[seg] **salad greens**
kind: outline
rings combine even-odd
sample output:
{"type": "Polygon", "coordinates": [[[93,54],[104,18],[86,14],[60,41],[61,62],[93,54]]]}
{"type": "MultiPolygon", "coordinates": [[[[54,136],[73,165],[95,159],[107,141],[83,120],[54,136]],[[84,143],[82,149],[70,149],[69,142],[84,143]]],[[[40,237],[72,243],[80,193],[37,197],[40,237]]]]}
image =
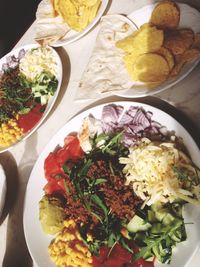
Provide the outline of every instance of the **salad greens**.
{"type": "Polygon", "coordinates": [[[48,72],[42,72],[39,76],[35,78],[33,82],[30,82],[30,86],[32,89],[32,90],[34,97],[39,98],[42,105],[45,105],[48,101],[49,97],[54,95],[55,92],[58,85],[58,82],[55,76],[48,72]]]}
{"type": "Polygon", "coordinates": [[[103,176],[98,177],[91,179],[88,173],[93,164],[99,160],[104,159],[108,164],[108,170],[113,175],[119,175],[123,178],[122,169],[118,161],[119,155],[127,155],[128,149],[123,146],[120,140],[122,133],[115,134],[102,134],[91,139],[92,149],[83,159],[78,161],[71,169],[67,167],[68,162],[62,167],[65,172],[71,179],[76,190],[76,195],[73,197],[80,199],[86,210],[98,221],[92,232],[93,240],[88,241],[87,236],[90,226],[89,224],[84,224],[79,226],[80,233],[82,238],[89,249],[94,255],[98,255],[100,248],[103,244],[108,246],[111,250],[115,246],[117,242],[132,253],[132,249],[128,246],[127,239],[122,235],[121,231],[123,227],[123,223],[110,209],[107,205],[100,185],[108,183],[108,178],[103,176]],[[99,142],[104,140],[102,147],[98,147],[99,142]]]}
{"type": "MultiPolygon", "coordinates": [[[[142,219],[144,223],[148,224],[148,228],[146,225],[146,231],[144,228],[140,231],[141,225],[141,220],[136,233],[130,234],[131,236],[141,249],[139,253],[135,254],[134,261],[138,260],[141,257],[148,259],[156,256],[159,262],[164,263],[170,263],[172,254],[172,249],[179,243],[186,240],[187,237],[184,222],[182,215],[183,203],[174,203],[164,206],[159,202],[152,205],[150,209],[148,209],[146,216],[142,219]]],[[[133,224],[129,227],[130,233],[133,228],[137,227],[133,224]]]]}
{"type": "MultiPolygon", "coordinates": [[[[113,254],[118,245],[130,256],[128,264],[132,265],[139,264],[143,261],[150,260],[152,265],[155,258],[160,262],[168,264],[171,262],[173,249],[179,243],[185,241],[187,237],[183,215],[183,207],[186,202],[178,198],[178,195],[172,200],[165,199],[148,206],[145,199],[149,196],[147,190],[143,192],[144,196],[143,200],[137,196],[133,189],[137,185],[137,181],[129,181],[123,172],[124,167],[119,158],[126,157],[130,155],[130,146],[135,152],[141,141],[144,142],[143,135],[144,128],[137,127],[146,114],[139,108],[130,107],[122,117],[123,127],[118,127],[121,125],[116,117],[116,109],[118,110],[115,105],[108,105],[100,122],[103,133],[94,135],[95,118],[93,116],[87,127],[91,123],[92,132],[90,137],[86,136],[89,140],[91,149],[85,148],[86,152],[83,151],[81,142],[85,142],[85,135],[83,135],[83,140],[81,140],[81,130],[77,136],[70,135],[65,138],[65,145],[50,153],[45,160],[45,176],[48,181],[45,192],[50,195],[54,192],[60,193],[65,200],[64,205],[66,220],[73,219],[84,243],[86,244],[92,255],[99,256],[101,261],[101,249],[109,251],[106,257],[113,254]],[[129,141],[132,136],[127,134],[132,131],[134,133],[135,129],[139,130],[137,137],[132,145],[129,141]],[[110,114],[111,108],[114,109],[113,114],[114,119],[110,119],[110,114]],[[135,121],[135,116],[140,118],[135,121]],[[130,124],[133,127],[129,129],[130,124]]],[[[172,160],[172,172],[175,178],[181,180],[186,188],[200,183],[197,181],[193,181],[190,176],[191,171],[196,172],[196,169],[188,168],[185,172],[186,165],[180,165],[172,160]]],[[[157,134],[157,128],[152,128],[152,124],[148,130],[154,129],[157,134]]],[[[167,137],[163,140],[173,143],[167,137]]],[[[132,175],[137,177],[136,173],[132,172],[132,175]]],[[[144,180],[143,174],[138,174],[144,180]]],[[[141,166],[145,168],[145,163],[141,166]]],[[[163,162],[168,166],[165,160],[163,162]]],[[[163,181],[162,186],[165,185],[163,181]]]]}
{"type": "Polygon", "coordinates": [[[15,118],[17,114],[26,114],[30,112],[34,106],[36,102],[42,105],[46,105],[50,96],[54,95],[55,92],[58,85],[58,81],[54,75],[49,72],[44,71],[33,80],[31,80],[24,75],[20,70],[20,59],[14,57],[14,56],[10,59],[9,63],[5,64],[7,68],[2,68],[0,79],[0,124],[8,121],[12,118],[15,118]],[[15,64],[11,63],[15,62],[15,64]]]}
{"type": "Polygon", "coordinates": [[[91,139],[92,150],[86,154],[83,159],[78,161],[72,168],[68,168],[69,162],[64,165],[63,169],[70,178],[76,190],[76,194],[74,198],[80,199],[86,209],[98,222],[92,232],[93,239],[88,241],[87,235],[90,231],[90,224],[84,224],[79,226],[80,233],[83,240],[93,255],[98,255],[101,246],[106,245],[110,248],[110,252],[118,242],[127,250],[133,254],[133,250],[129,242],[133,241],[141,248],[139,252],[133,255],[133,261],[137,261],[141,256],[145,259],[153,259],[154,256],[162,263],[170,263],[172,254],[172,249],[180,242],[186,240],[186,234],[182,212],[183,203],[175,203],[163,205],[159,202],[149,207],[141,209],[139,205],[136,209],[136,214],[130,222],[126,219],[122,220],[116,216],[106,204],[101,185],[108,183],[107,177],[102,176],[92,179],[88,175],[89,170],[97,160],[104,159],[107,163],[108,168],[111,174],[123,176],[122,170],[123,166],[118,161],[119,158],[128,154],[128,148],[123,145],[121,141],[123,132],[108,134],[103,133],[91,139]],[[124,228],[127,228],[128,232],[126,236],[122,233],[124,228]]]}

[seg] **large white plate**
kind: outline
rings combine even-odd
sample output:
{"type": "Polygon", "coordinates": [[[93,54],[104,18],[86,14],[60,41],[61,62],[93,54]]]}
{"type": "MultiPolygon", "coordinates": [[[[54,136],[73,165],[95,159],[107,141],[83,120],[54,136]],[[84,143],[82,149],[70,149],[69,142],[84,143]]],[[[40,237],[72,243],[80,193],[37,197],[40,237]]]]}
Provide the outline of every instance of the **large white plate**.
{"type": "MultiPolygon", "coordinates": [[[[149,89],[145,86],[141,88],[141,86],[137,86],[137,83],[130,89],[123,91],[118,92],[117,90],[114,94],[119,96],[128,97],[141,97],[149,95],[153,95],[157,93],[161,92],[175,85],[189,75],[196,66],[200,62],[200,58],[190,63],[185,64],[185,65],[179,74],[175,79],[168,80],[159,86],[154,89],[149,89]]],[[[177,3],[180,9],[180,19],[179,28],[185,28],[192,29],[195,33],[200,32],[200,12],[194,8],[186,4],[181,3],[177,3]]],[[[153,10],[157,4],[151,4],[135,11],[128,15],[128,18],[132,20],[138,28],[145,23],[149,21],[153,10]]]]}
{"type": "Polygon", "coordinates": [[[58,47],[66,45],[71,43],[77,40],[82,37],[88,32],[97,24],[107,7],[109,2],[109,0],[102,0],[101,6],[100,7],[95,18],[92,21],[83,31],[79,32],[75,31],[71,29],[63,38],[57,41],[50,46],[54,47],[58,47]]]}
{"type": "MultiPolygon", "coordinates": [[[[51,140],[40,155],[31,173],[27,187],[24,206],[24,215],[23,219],[25,236],[28,247],[31,255],[36,264],[41,267],[53,267],[54,265],[49,258],[48,251],[48,246],[53,237],[44,234],[39,221],[39,210],[38,203],[44,194],[42,189],[46,183],[44,176],[44,172],[43,168],[45,159],[51,151],[53,151],[58,145],[62,146],[64,143],[64,138],[71,132],[78,131],[83,119],[91,113],[97,118],[101,118],[101,114],[103,105],[101,105],[90,109],[78,115],[71,120],[62,128],[58,132],[51,140]]],[[[187,241],[180,244],[173,254],[173,258],[172,263],[167,267],[183,267],[187,266],[187,263],[199,245],[200,235],[200,213],[199,209],[193,206],[189,206],[189,209],[186,209],[185,218],[186,222],[195,222],[191,225],[186,225],[188,236],[187,241]]],[[[128,109],[130,105],[139,106],[143,106],[145,110],[153,111],[153,119],[167,126],[168,130],[174,130],[177,136],[181,136],[189,152],[194,163],[200,167],[199,159],[200,157],[200,151],[189,133],[185,130],[181,124],[168,114],[152,106],[135,102],[114,102],[121,105],[126,109],[128,109]]],[[[163,266],[157,264],[155,266],[163,266]]]]}
{"type": "MultiPolygon", "coordinates": [[[[52,51],[55,57],[58,69],[56,77],[58,81],[58,85],[55,94],[52,96],[51,96],[48,102],[47,106],[43,115],[39,122],[28,132],[24,135],[23,136],[19,141],[12,145],[8,147],[4,148],[5,147],[0,147],[0,153],[5,151],[11,148],[20,142],[26,139],[34,132],[35,132],[42,123],[49,113],[53,106],[59,93],[59,92],[61,85],[63,72],[62,63],[59,54],[53,48],[49,47],[52,51]]],[[[23,49],[26,51],[39,47],[39,45],[35,44],[31,44],[29,45],[23,46],[11,51],[12,52],[10,52],[2,58],[0,60],[0,71],[2,68],[2,64],[6,63],[7,62],[6,60],[8,57],[13,55],[17,57],[20,50],[23,49]]]]}

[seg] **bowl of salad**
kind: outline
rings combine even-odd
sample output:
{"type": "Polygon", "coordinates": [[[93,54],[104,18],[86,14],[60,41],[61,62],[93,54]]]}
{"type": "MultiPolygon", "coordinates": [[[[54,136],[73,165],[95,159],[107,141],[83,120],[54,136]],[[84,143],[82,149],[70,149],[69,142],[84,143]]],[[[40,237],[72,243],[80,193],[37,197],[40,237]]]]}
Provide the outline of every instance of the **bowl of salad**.
{"type": "Polygon", "coordinates": [[[24,231],[29,250],[34,261],[40,266],[81,266],[154,267],[164,266],[177,267],[185,267],[199,245],[200,193],[199,149],[190,135],[175,119],[166,113],[149,105],[129,101],[110,103],[92,108],[76,116],[63,127],[52,139],[41,154],[32,170],[27,189],[24,208],[24,231]]]}
{"type": "Polygon", "coordinates": [[[20,141],[23,140],[32,134],[41,124],[51,109],[58,95],[62,79],[62,64],[59,56],[53,48],[46,46],[41,46],[35,44],[24,46],[12,51],[3,57],[0,61],[0,153],[12,147],[20,141]]]}

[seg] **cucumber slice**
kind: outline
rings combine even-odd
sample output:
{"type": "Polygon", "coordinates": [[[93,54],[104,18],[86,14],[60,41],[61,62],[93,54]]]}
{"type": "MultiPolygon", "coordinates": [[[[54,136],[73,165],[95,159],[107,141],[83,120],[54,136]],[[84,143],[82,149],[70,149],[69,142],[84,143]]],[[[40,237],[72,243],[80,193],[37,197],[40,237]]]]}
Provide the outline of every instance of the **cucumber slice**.
{"type": "Polygon", "coordinates": [[[152,226],[151,224],[147,222],[137,215],[135,215],[128,224],[127,227],[128,231],[134,233],[138,232],[139,231],[144,231],[148,230],[152,226]]]}

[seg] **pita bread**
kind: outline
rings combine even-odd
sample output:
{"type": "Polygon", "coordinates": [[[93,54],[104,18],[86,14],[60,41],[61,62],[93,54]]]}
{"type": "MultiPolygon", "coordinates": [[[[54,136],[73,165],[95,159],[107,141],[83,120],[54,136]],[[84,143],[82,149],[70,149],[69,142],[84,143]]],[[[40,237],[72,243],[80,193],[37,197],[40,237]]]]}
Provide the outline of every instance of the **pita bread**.
{"type": "Polygon", "coordinates": [[[111,94],[115,91],[124,90],[130,88],[134,84],[128,73],[123,61],[123,56],[124,54],[122,50],[116,47],[116,42],[128,36],[133,33],[137,29],[134,25],[129,19],[122,15],[107,15],[102,18],[100,24],[100,28],[95,44],[93,51],[85,70],[80,81],[76,94],[76,99],[87,99],[89,98],[94,99],[98,97],[103,94],[107,96],[111,94]]]}
{"type": "Polygon", "coordinates": [[[65,36],[66,34],[70,29],[68,25],[63,21],[62,17],[56,15],[53,5],[51,0],[42,0],[38,6],[37,12],[36,13],[35,36],[35,40],[42,45],[53,44],[51,43],[55,42],[65,36]]]}

